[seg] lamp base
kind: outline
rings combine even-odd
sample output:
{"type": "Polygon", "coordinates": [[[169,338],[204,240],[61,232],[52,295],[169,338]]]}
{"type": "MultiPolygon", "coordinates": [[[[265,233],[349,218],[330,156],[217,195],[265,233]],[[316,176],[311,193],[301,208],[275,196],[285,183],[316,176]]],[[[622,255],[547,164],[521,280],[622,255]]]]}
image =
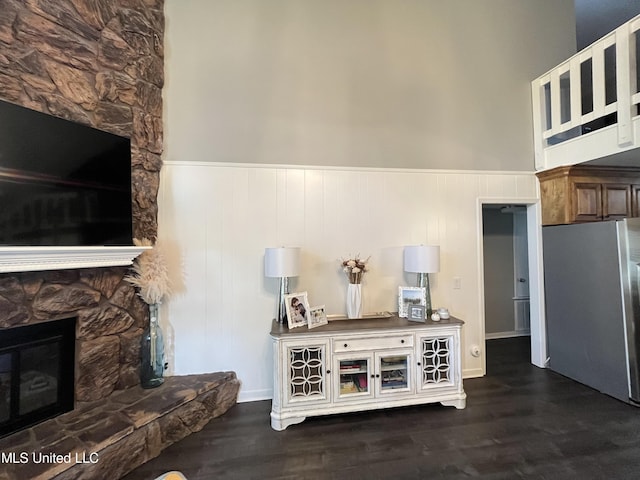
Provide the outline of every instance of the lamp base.
{"type": "Polygon", "coordinates": [[[278,303],[278,314],[277,319],[278,323],[287,325],[288,323],[285,304],[285,295],[289,294],[288,287],[288,277],[281,277],[280,282],[280,289],[278,303]]]}
{"type": "Polygon", "coordinates": [[[432,304],[431,300],[430,287],[428,273],[418,273],[418,286],[424,288],[425,288],[425,295],[426,299],[425,306],[425,318],[430,318],[433,312],[432,304]]]}

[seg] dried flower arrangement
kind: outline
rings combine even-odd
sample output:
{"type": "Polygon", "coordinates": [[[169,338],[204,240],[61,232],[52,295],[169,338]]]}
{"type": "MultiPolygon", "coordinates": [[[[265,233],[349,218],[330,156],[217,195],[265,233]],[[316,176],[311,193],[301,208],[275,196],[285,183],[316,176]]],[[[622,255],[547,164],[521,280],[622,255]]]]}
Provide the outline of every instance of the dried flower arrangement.
{"type": "MultiPolygon", "coordinates": [[[[131,269],[133,273],[125,276],[125,280],[138,288],[138,295],[149,305],[161,303],[161,301],[171,293],[171,289],[167,266],[163,253],[157,245],[153,248],[145,251],[136,258],[131,269]]],[[[152,246],[152,242],[148,239],[144,238],[142,239],[134,239],[135,246],[152,246]]]]}
{"type": "Polygon", "coordinates": [[[369,270],[367,268],[367,263],[370,257],[364,260],[362,260],[358,254],[353,258],[343,259],[341,263],[343,271],[347,274],[349,278],[349,282],[353,284],[360,284],[361,282],[362,274],[369,270]]]}

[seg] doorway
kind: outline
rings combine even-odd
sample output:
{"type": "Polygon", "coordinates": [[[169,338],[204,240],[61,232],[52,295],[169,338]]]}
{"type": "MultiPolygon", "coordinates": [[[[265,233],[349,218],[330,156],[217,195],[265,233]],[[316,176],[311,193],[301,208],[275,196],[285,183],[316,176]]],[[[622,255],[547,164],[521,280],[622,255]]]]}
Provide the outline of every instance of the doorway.
{"type": "MultiPolygon", "coordinates": [[[[512,317],[514,324],[513,331],[524,333],[526,326],[520,321],[516,327],[516,318],[529,318],[529,325],[531,352],[531,364],[545,369],[547,361],[546,327],[544,313],[544,287],[542,261],[542,246],[541,213],[540,201],[536,198],[478,198],[479,275],[480,307],[482,334],[486,335],[487,314],[486,310],[485,287],[484,229],[483,210],[488,207],[500,210],[505,207],[513,207],[521,216],[514,224],[526,226],[526,234],[513,232],[509,242],[519,239],[513,249],[525,249],[527,253],[526,265],[528,273],[526,282],[520,282],[516,279],[527,277],[520,275],[522,264],[514,261],[512,273],[512,287],[506,287],[511,293],[510,301],[513,309],[512,317]],[[529,295],[527,316],[524,296],[520,292],[517,283],[526,283],[529,295]],[[524,305],[517,305],[519,299],[524,305]],[[519,312],[515,307],[522,307],[519,312]]],[[[486,355],[482,371],[486,372],[486,355]]],[[[504,214],[510,213],[508,208],[504,214]]]]}
{"type": "Polygon", "coordinates": [[[527,239],[526,205],[510,205],[491,204],[484,205],[482,210],[483,226],[484,287],[485,309],[485,340],[523,336],[530,336],[530,308],[527,239]]]}

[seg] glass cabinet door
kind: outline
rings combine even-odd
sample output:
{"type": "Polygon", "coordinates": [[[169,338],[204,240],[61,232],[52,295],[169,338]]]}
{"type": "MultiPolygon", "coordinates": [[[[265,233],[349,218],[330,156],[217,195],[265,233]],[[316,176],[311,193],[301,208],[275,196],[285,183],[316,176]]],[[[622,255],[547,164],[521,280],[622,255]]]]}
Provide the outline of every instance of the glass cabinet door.
{"type": "Polygon", "coordinates": [[[339,384],[337,390],[338,394],[337,399],[344,399],[356,396],[371,395],[371,374],[370,370],[371,364],[371,357],[365,355],[357,358],[351,357],[337,357],[338,377],[339,384]]]}
{"type": "Polygon", "coordinates": [[[391,352],[387,354],[378,354],[379,383],[380,393],[383,394],[411,391],[410,368],[410,353],[399,353],[391,352]]]}

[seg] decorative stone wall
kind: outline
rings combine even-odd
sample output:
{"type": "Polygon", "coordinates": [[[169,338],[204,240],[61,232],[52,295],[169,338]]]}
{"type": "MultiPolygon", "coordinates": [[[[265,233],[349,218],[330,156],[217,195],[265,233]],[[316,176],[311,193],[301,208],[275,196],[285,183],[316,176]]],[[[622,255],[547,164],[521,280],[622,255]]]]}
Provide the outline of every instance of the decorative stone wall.
{"type": "MultiPolygon", "coordinates": [[[[132,150],[133,229],[135,237],[155,239],[157,231],[157,196],[162,148],[162,113],[164,0],[0,0],[0,99],[131,138],[132,150]]],[[[98,268],[44,273],[0,274],[0,327],[10,327],[57,318],[78,316],[77,341],[77,401],[93,400],[107,396],[115,390],[138,384],[138,345],[143,326],[148,317],[146,306],[137,297],[132,287],[123,280],[127,268],[98,268]]]]}
{"type": "Polygon", "coordinates": [[[134,237],[156,238],[157,194],[163,142],[162,134],[163,40],[164,29],[163,0],[0,0],[0,95],[4,100],[131,138],[132,144],[134,237]]]}

